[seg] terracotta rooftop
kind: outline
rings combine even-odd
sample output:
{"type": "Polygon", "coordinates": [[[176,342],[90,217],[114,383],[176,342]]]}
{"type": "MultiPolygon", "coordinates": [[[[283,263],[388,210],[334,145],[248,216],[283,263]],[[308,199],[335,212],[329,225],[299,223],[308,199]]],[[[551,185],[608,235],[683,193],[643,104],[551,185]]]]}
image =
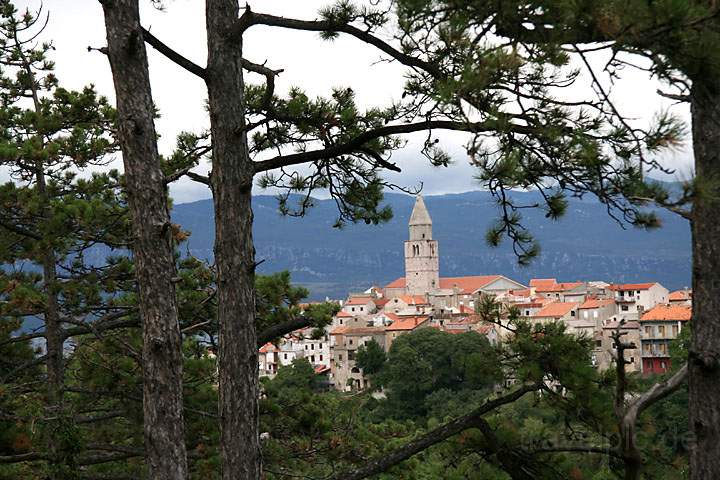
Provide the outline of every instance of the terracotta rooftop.
{"type": "Polygon", "coordinates": [[[355,296],[349,298],[344,305],[365,305],[372,301],[373,301],[373,297],[369,296],[355,296]]]}
{"type": "Polygon", "coordinates": [[[561,292],[571,290],[578,287],[584,285],[583,282],[564,282],[562,283],[558,283],[552,284],[542,285],[535,287],[537,292],[561,292]]]}
{"type": "Polygon", "coordinates": [[[641,321],[690,321],[692,314],[692,307],[684,305],[666,305],[662,304],[654,307],[642,315],[641,321]]]}
{"type": "Polygon", "coordinates": [[[531,316],[536,317],[547,317],[560,318],[566,315],[571,311],[577,308],[580,304],[576,302],[554,302],[548,304],[531,316]]]}
{"type": "Polygon", "coordinates": [[[422,324],[426,322],[429,318],[428,316],[402,316],[394,320],[392,324],[385,329],[388,331],[405,331],[412,330],[422,324]]]}
{"type": "Polygon", "coordinates": [[[605,306],[611,305],[616,302],[612,299],[596,299],[588,299],[580,305],[579,309],[590,309],[601,308],[605,306]]]}
{"type": "MultiPolygon", "coordinates": [[[[439,289],[449,289],[458,288],[464,294],[471,294],[485,286],[501,278],[501,275],[489,275],[485,276],[475,276],[453,277],[441,277],[439,283],[439,289]]],[[[405,288],[406,284],[406,280],[405,277],[400,277],[384,287],[387,288],[405,288]]]]}
{"type": "Polygon", "coordinates": [[[266,353],[276,351],[277,349],[275,345],[269,342],[268,342],[259,349],[260,354],[261,353],[266,353]]]}
{"type": "Polygon", "coordinates": [[[684,301],[688,300],[692,298],[692,290],[679,290],[670,293],[668,299],[670,301],[684,301]]]}
{"type": "Polygon", "coordinates": [[[555,285],[557,282],[555,278],[547,278],[545,279],[531,279],[529,283],[530,288],[531,287],[535,287],[546,286],[555,285]]]}

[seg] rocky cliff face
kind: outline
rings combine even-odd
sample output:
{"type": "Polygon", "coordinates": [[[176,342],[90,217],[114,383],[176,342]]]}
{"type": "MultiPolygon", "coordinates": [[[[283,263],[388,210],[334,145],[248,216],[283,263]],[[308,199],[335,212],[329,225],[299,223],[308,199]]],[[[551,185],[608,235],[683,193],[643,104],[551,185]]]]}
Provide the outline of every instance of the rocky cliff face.
{"type": "MultiPolygon", "coordinates": [[[[690,244],[689,227],[686,220],[662,211],[663,228],[649,232],[628,227],[623,229],[610,219],[602,205],[588,200],[572,200],[566,216],[557,223],[545,219],[542,212],[526,211],[526,223],[541,243],[542,253],[529,267],[519,267],[508,245],[492,248],[485,243],[485,231],[497,214],[495,205],[486,191],[425,197],[426,204],[433,221],[433,235],[439,242],[441,276],[503,274],[524,283],[533,277],[556,277],[565,281],[584,280],[601,280],[621,282],[655,280],[672,289],[685,287],[690,281],[690,244]]],[[[313,299],[344,297],[348,292],[367,288],[371,284],[383,284],[403,275],[403,243],[408,234],[407,223],[415,199],[406,195],[388,194],[385,201],[392,206],[395,215],[392,221],[381,226],[353,225],[341,230],[331,228],[336,216],[333,202],[319,200],[305,219],[288,218],[278,215],[276,199],[267,195],[254,198],[256,258],[263,261],[260,272],[291,270],[294,281],[310,288],[313,299]]],[[[193,233],[186,247],[192,254],[202,258],[212,258],[212,203],[208,200],[176,205],[173,212],[174,220],[193,233]]],[[[533,193],[515,193],[529,197],[533,193]]]]}

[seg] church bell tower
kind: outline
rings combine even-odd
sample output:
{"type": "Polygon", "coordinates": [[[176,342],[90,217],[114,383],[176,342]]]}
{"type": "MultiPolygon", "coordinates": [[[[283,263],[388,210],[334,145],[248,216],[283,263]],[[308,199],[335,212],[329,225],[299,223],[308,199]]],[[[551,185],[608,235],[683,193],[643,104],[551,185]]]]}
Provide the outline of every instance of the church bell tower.
{"type": "Polygon", "coordinates": [[[407,293],[411,295],[424,295],[439,288],[439,262],[438,241],[432,239],[432,221],[426,207],[422,196],[418,195],[409,222],[409,240],[405,242],[405,273],[407,293]]]}

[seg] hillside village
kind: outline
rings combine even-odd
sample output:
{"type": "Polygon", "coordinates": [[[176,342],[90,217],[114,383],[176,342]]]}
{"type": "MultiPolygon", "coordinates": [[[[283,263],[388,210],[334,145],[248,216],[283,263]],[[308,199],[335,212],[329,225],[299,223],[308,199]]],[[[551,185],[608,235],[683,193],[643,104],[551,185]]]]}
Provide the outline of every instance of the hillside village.
{"type": "Polygon", "coordinates": [[[521,318],[536,323],[563,321],[569,333],[588,336],[595,342],[591,360],[598,369],[607,369],[612,365],[615,352],[612,336],[618,329],[624,333],[623,339],[638,347],[625,353],[626,371],[649,375],[663,373],[670,369],[670,342],[677,337],[691,317],[692,292],[688,290],[670,291],[657,282],[618,284],[603,281],[575,282],[559,281],[555,278],[532,279],[527,286],[500,274],[457,277],[439,277],[440,248],[432,233],[432,220],[422,197],[418,195],[409,222],[409,238],[404,243],[405,275],[384,286],[373,286],[361,293],[352,293],[341,303],[341,308],[320,338],[313,338],[312,329],[299,330],[261,348],[259,358],[260,376],[274,376],[281,366],[290,365],[295,359],[305,358],[312,364],[317,374],[326,376],[329,385],[340,391],[363,390],[369,382],[355,362],[358,348],[374,340],[387,352],[398,336],[422,328],[434,328],[452,334],[473,331],[486,336],[493,345],[511,333],[502,323],[484,321],[476,310],[484,295],[506,307],[515,307],[521,318]]]}

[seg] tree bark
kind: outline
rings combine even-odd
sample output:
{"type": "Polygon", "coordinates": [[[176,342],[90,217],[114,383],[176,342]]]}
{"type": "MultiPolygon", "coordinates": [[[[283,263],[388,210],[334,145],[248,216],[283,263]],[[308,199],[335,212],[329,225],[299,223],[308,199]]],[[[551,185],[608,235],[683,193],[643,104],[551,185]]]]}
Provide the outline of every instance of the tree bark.
{"type": "Polygon", "coordinates": [[[221,439],[222,475],[223,480],[259,479],[261,474],[261,456],[259,440],[258,365],[255,322],[254,273],[255,267],[252,228],[253,215],[251,202],[254,168],[248,153],[247,139],[244,127],[244,84],[242,68],[242,42],[227,40],[240,12],[237,0],[206,0],[206,22],[208,45],[208,63],[206,71],[212,139],[212,164],[211,187],[213,192],[215,215],[215,260],[217,268],[217,284],[219,335],[219,403],[221,439]]]}
{"type": "Polygon", "coordinates": [[[693,293],[692,342],[689,365],[689,416],[692,439],[690,450],[690,468],[692,480],[702,480],[720,477],[720,224],[716,217],[720,209],[720,157],[720,81],[714,75],[699,79],[693,79],[691,98],[692,129],[696,178],[701,188],[693,200],[692,222],[693,272],[693,293]]]}
{"type": "Polygon", "coordinates": [[[116,93],[118,117],[118,137],[123,155],[126,185],[133,224],[134,243],[133,248],[143,332],[143,399],[145,448],[149,479],[183,479],[187,477],[186,450],[184,440],[181,333],[179,328],[175,289],[172,279],[175,275],[175,267],[167,196],[157,148],[154,114],[146,51],[141,30],[137,0],[102,1],[107,32],[108,52],[116,93]]]}

